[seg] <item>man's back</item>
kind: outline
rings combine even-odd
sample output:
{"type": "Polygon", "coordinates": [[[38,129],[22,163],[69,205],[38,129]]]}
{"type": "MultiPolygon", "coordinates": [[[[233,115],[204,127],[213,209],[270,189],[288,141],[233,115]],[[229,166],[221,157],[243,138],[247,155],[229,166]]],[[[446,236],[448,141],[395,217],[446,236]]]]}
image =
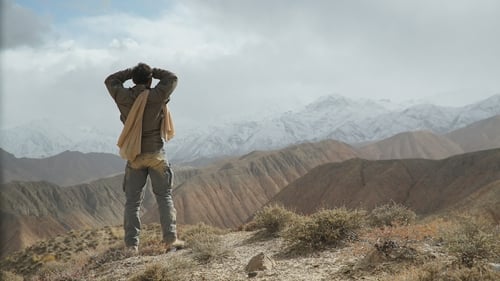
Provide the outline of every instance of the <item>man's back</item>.
{"type": "Polygon", "coordinates": [[[122,85],[126,80],[131,79],[132,71],[130,68],[110,75],[105,79],[105,84],[111,96],[115,100],[120,112],[120,120],[124,123],[137,97],[146,89],[150,89],[149,94],[144,112],[142,126],[142,131],[141,152],[145,153],[152,152],[158,152],[163,146],[163,142],[161,134],[161,123],[163,119],[163,113],[162,109],[164,104],[169,100],[170,96],[177,84],[177,79],[176,75],[168,71],[159,69],[153,69],[153,77],[160,80],[154,88],[150,88],[145,84],[138,84],[131,88],[126,88],[122,85]]]}

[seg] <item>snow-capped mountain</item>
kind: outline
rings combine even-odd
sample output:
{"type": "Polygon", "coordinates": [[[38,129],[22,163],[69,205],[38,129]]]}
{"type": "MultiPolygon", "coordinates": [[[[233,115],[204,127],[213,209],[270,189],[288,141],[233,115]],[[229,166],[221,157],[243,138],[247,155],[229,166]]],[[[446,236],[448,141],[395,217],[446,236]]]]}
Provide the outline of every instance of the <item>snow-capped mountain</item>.
{"type": "Polygon", "coordinates": [[[254,150],[262,150],[280,148],[288,145],[308,141],[317,141],[325,139],[333,139],[351,143],[358,143],[383,139],[404,131],[428,130],[441,134],[463,127],[474,122],[500,114],[500,95],[496,95],[477,103],[461,107],[446,107],[429,104],[419,104],[410,106],[398,105],[382,101],[377,101],[362,99],[355,100],[340,96],[330,96],[324,97],[294,112],[286,112],[276,118],[265,119],[258,122],[241,122],[226,126],[214,127],[205,132],[198,132],[177,137],[169,145],[170,156],[179,161],[188,161],[203,157],[215,157],[223,155],[238,155],[254,150]]]}
{"type": "MultiPolygon", "coordinates": [[[[336,95],[323,97],[294,111],[288,111],[273,117],[265,117],[261,120],[240,122],[209,127],[203,126],[191,129],[177,128],[177,136],[167,144],[167,150],[171,159],[177,162],[228,155],[239,155],[255,150],[264,150],[280,148],[291,144],[328,139],[334,139],[350,143],[357,143],[382,139],[405,131],[428,130],[441,134],[463,127],[474,122],[500,114],[500,95],[496,95],[480,102],[461,107],[446,107],[423,103],[410,105],[397,104],[384,100],[352,99],[336,95]]],[[[19,157],[44,157],[56,154],[66,150],[74,150],[84,152],[100,152],[117,153],[116,140],[119,133],[87,128],[66,128],[56,127],[47,122],[38,122],[22,127],[0,131],[0,147],[19,157]]]]}
{"type": "Polygon", "coordinates": [[[66,125],[56,124],[47,120],[38,120],[25,125],[13,128],[0,130],[0,147],[13,154],[17,157],[39,158],[52,156],[68,150],[72,151],[89,152],[98,152],[117,153],[116,140],[116,133],[114,134],[93,128],[83,127],[75,127],[66,125]]]}

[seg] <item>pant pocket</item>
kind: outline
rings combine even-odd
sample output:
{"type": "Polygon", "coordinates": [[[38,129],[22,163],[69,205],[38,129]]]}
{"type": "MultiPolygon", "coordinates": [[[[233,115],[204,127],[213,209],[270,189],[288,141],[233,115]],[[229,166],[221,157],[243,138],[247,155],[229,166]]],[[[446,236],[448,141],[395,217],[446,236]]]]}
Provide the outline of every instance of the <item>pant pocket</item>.
{"type": "Polygon", "coordinates": [[[174,173],[171,167],[169,166],[171,165],[167,163],[165,169],[165,174],[167,178],[167,185],[171,188],[173,188],[174,182],[174,173]]]}

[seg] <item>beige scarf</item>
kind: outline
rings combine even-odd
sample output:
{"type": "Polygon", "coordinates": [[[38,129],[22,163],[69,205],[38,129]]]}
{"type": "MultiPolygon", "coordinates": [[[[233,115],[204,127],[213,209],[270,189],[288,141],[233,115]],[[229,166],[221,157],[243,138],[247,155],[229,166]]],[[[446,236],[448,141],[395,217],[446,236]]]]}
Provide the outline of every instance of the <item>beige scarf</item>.
{"type": "MultiPolygon", "coordinates": [[[[144,111],[149,93],[149,89],[141,92],[134,102],[126,120],[117,144],[120,149],[120,156],[124,159],[130,161],[134,161],[137,156],[141,153],[142,123],[144,111]]],[[[175,134],[173,122],[170,112],[166,104],[164,104],[162,109],[164,117],[161,122],[161,136],[167,141],[173,138],[174,134],[175,134]]]]}

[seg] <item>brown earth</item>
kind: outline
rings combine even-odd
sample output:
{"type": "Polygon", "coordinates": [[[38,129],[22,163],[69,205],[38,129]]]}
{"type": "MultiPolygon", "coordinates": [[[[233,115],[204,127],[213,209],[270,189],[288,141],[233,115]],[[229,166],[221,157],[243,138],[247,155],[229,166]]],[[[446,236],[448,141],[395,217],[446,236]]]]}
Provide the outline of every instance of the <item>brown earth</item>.
{"type": "Polygon", "coordinates": [[[84,153],[72,151],[67,151],[51,157],[38,159],[34,158],[17,158],[13,155],[1,149],[0,150],[0,161],[2,173],[1,183],[7,183],[13,181],[45,181],[54,183],[61,186],[69,186],[91,181],[110,176],[114,174],[123,172],[125,164],[124,160],[114,154],[102,153],[84,153]]]}
{"type": "MultiPolygon", "coordinates": [[[[235,227],[248,220],[256,210],[265,204],[286,186],[321,164],[339,162],[357,157],[372,159],[383,159],[391,157],[414,158],[442,158],[449,154],[458,153],[457,146],[450,142],[450,138],[465,150],[495,146],[500,134],[498,116],[474,124],[444,136],[437,136],[426,132],[404,133],[357,150],[349,145],[333,141],[301,144],[280,150],[267,152],[257,151],[238,158],[224,159],[198,169],[185,169],[177,168],[174,194],[179,223],[192,223],[203,222],[222,227],[235,227]]],[[[459,156],[437,162],[425,160],[383,161],[368,161],[357,159],[338,164],[329,164],[319,167],[286,192],[293,194],[285,196],[286,201],[308,212],[319,206],[329,206],[334,204],[371,207],[391,199],[413,205],[421,214],[449,208],[475,208],[481,212],[488,209],[492,217],[498,218],[498,183],[494,183],[498,166],[492,161],[488,167],[484,152],[460,158],[459,156]]],[[[123,175],[63,188],[47,182],[17,182],[0,185],[2,198],[0,207],[2,223],[2,239],[1,248],[2,254],[31,244],[35,241],[55,235],[71,229],[121,224],[124,197],[121,188],[123,175]]],[[[64,162],[58,156],[47,162],[42,159],[15,159],[37,164],[24,166],[20,171],[38,177],[34,171],[45,165],[48,172],[50,165],[67,166],[68,171],[64,173],[70,181],[84,180],[74,175],[84,170],[85,180],[98,176],[98,172],[90,172],[89,163],[69,165],[74,155],[92,157],[96,155],[66,152],[62,154],[64,162]]],[[[144,204],[144,222],[158,222],[154,199],[148,186],[144,204]]],[[[110,173],[100,164],[95,164],[105,174],[110,173]]],[[[9,154],[2,154],[3,159],[9,158],[9,154]]]]}
{"type": "Polygon", "coordinates": [[[476,122],[465,127],[451,132],[445,135],[448,138],[459,145],[465,152],[469,152],[495,148],[500,148],[500,115],[497,116],[476,122]]]}
{"type": "MultiPolygon", "coordinates": [[[[332,141],[324,141],[317,143],[307,143],[294,146],[281,150],[270,152],[264,152],[256,151],[235,159],[219,162],[204,169],[198,174],[181,183],[174,191],[174,196],[178,222],[182,224],[190,224],[202,222],[220,227],[236,227],[247,221],[252,215],[284,187],[294,180],[298,178],[314,167],[323,163],[338,162],[358,156],[353,148],[343,143],[332,141]]],[[[146,215],[144,221],[149,222],[158,221],[156,209],[146,215]]]]}
{"type": "Polygon", "coordinates": [[[389,138],[370,144],[364,146],[359,150],[369,158],[378,160],[391,159],[406,159],[411,158],[438,159],[442,159],[450,156],[464,153],[464,150],[460,146],[444,136],[440,136],[429,131],[417,131],[415,132],[409,132],[401,133],[389,138]]]}
{"type": "MultiPolygon", "coordinates": [[[[330,163],[316,167],[304,176],[283,189],[271,202],[282,204],[299,212],[309,214],[320,208],[330,208],[340,206],[355,208],[361,207],[369,209],[392,200],[407,206],[414,210],[419,214],[426,215],[441,211],[467,199],[475,193],[476,200],[472,200],[477,207],[483,204],[477,200],[485,197],[480,195],[483,189],[492,189],[489,194],[498,193],[499,186],[495,183],[500,179],[500,148],[455,156],[442,160],[433,160],[415,159],[374,161],[359,159],[354,159],[339,163],[330,163]]],[[[494,197],[489,205],[497,207],[500,197],[494,197]]]]}

